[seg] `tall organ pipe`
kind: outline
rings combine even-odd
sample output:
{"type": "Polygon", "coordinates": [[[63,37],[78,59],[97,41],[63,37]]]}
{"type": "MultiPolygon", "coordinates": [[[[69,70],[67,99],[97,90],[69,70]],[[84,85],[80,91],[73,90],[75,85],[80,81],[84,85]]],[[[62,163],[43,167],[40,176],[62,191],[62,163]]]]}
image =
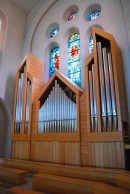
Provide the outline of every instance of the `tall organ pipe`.
{"type": "Polygon", "coordinates": [[[106,103],[105,88],[105,84],[104,75],[103,64],[102,51],[101,42],[98,42],[97,45],[98,56],[99,66],[100,83],[101,97],[101,105],[102,115],[102,119],[103,123],[102,121],[103,127],[102,125],[103,129],[101,130],[106,131],[106,103]]]}
{"type": "Polygon", "coordinates": [[[93,133],[95,131],[94,126],[94,104],[93,91],[93,83],[92,76],[92,72],[93,71],[89,70],[89,82],[90,96],[90,105],[91,119],[91,129],[93,133]]]}
{"type": "Polygon", "coordinates": [[[105,81],[106,95],[107,111],[107,116],[108,120],[107,125],[107,131],[112,131],[112,102],[110,90],[110,84],[109,71],[108,66],[107,53],[106,48],[103,48],[102,51],[103,51],[103,55],[104,69],[105,81]]]}
{"type": "Polygon", "coordinates": [[[97,114],[96,103],[95,88],[95,84],[93,83],[95,83],[94,78],[94,63],[92,66],[92,82],[93,84],[92,85],[93,89],[92,87],[93,91],[93,101],[94,115],[94,127],[96,133],[98,130],[97,118],[97,114]]]}
{"type": "Polygon", "coordinates": [[[112,58],[111,53],[108,53],[108,66],[109,68],[110,82],[111,95],[112,101],[112,107],[113,121],[113,130],[116,131],[118,129],[117,118],[116,104],[115,93],[114,84],[113,71],[112,62],[112,58]]]}
{"type": "Polygon", "coordinates": [[[30,85],[31,87],[30,82],[29,80],[27,83],[27,91],[26,104],[26,118],[25,129],[25,133],[28,133],[29,125],[29,120],[30,106],[30,97],[31,89],[30,85]]]}
{"type": "Polygon", "coordinates": [[[15,129],[14,132],[17,133],[21,133],[22,120],[23,106],[23,101],[24,85],[24,78],[25,66],[24,69],[22,73],[21,73],[19,78],[18,81],[17,97],[16,98],[16,107],[15,122],[15,127],[14,125],[15,129]]]}

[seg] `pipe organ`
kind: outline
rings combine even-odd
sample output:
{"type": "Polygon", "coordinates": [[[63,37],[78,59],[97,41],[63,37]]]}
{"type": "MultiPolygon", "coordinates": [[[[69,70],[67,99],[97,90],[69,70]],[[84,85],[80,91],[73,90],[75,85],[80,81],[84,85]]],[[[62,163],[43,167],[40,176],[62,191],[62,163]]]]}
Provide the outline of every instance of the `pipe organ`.
{"type": "Polygon", "coordinates": [[[77,120],[76,104],[75,99],[75,94],[70,90],[66,92],[64,91],[56,79],[54,85],[52,88],[47,98],[44,102],[44,104],[40,107],[39,111],[38,120],[38,133],[73,133],[77,132],[76,124],[77,120]]]}
{"type": "Polygon", "coordinates": [[[91,117],[91,130],[92,132],[96,132],[98,128],[97,122],[97,118],[96,103],[95,94],[94,79],[94,64],[92,64],[89,70],[89,85],[90,97],[90,101],[91,117]]]}
{"type": "Polygon", "coordinates": [[[102,131],[118,131],[117,125],[116,108],[115,93],[113,77],[113,66],[112,61],[111,54],[108,50],[110,49],[106,47],[103,47],[101,42],[98,42],[97,45],[98,60],[99,66],[99,73],[100,87],[101,103],[102,121],[102,131]]]}
{"type": "Polygon", "coordinates": [[[23,106],[24,90],[24,84],[25,70],[25,66],[22,72],[21,72],[19,76],[20,76],[18,79],[17,97],[15,98],[17,98],[16,101],[16,111],[15,120],[14,133],[19,134],[21,133],[22,125],[22,120],[23,106]]]}
{"type": "Polygon", "coordinates": [[[94,48],[92,54],[87,58],[85,66],[85,75],[86,87],[84,92],[77,84],[74,83],[65,76],[57,72],[55,72],[45,85],[42,81],[41,66],[39,60],[30,54],[19,69],[17,77],[16,86],[12,135],[12,157],[16,158],[63,164],[72,164],[86,166],[90,166],[110,168],[125,168],[125,157],[124,142],[126,137],[128,137],[128,118],[122,62],[121,53],[119,48],[112,35],[96,27],[92,27],[94,48]]]}
{"type": "Polygon", "coordinates": [[[14,103],[14,110],[12,126],[12,157],[18,157],[18,156],[24,159],[29,159],[30,154],[29,152],[30,148],[31,128],[31,126],[32,104],[38,94],[43,86],[43,82],[41,78],[42,76],[40,72],[42,67],[39,60],[36,57],[29,53],[25,58],[17,72],[14,103]],[[39,74],[36,73],[39,72],[39,74]]]}
{"type": "Polygon", "coordinates": [[[25,113],[26,117],[25,122],[25,132],[23,133],[28,134],[29,130],[29,122],[30,110],[31,96],[31,81],[29,80],[27,80],[27,85],[26,100],[26,109],[25,113]]]}

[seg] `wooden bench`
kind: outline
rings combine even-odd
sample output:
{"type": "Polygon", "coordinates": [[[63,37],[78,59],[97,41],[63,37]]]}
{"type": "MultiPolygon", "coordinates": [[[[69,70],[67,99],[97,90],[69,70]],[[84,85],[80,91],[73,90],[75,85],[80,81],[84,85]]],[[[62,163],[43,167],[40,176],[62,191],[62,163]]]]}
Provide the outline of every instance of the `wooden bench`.
{"type": "Polygon", "coordinates": [[[61,176],[73,178],[83,179],[92,181],[96,181],[106,183],[111,185],[120,187],[121,188],[130,190],[130,174],[128,171],[122,170],[110,169],[100,168],[88,167],[84,167],[69,165],[62,165],[54,164],[39,162],[29,161],[13,159],[5,159],[3,163],[4,166],[8,166],[13,168],[17,168],[26,170],[30,172],[39,173],[52,174],[57,176],[61,176]]]}
{"type": "Polygon", "coordinates": [[[25,176],[27,172],[27,171],[16,169],[11,168],[3,167],[0,166],[0,181],[7,182],[18,185],[20,184],[24,184],[26,182],[25,180],[25,176]]]}
{"type": "Polygon", "coordinates": [[[78,179],[63,177],[51,175],[43,174],[38,174],[33,176],[33,181],[32,185],[33,189],[49,193],[54,194],[52,193],[61,194],[70,194],[74,193],[75,194],[108,194],[130,194],[130,192],[107,184],[94,181],[90,181],[78,179]]]}
{"type": "Polygon", "coordinates": [[[36,191],[30,190],[20,187],[14,187],[10,189],[7,189],[5,193],[6,194],[43,194],[43,193],[36,191]]]}

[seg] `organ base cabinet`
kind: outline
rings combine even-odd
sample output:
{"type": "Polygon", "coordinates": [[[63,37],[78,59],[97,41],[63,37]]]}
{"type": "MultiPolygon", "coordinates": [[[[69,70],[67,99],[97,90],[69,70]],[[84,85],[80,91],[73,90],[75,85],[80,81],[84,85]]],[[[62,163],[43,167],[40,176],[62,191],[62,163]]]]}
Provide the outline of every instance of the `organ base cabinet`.
{"type": "Polygon", "coordinates": [[[42,82],[42,67],[37,59],[30,54],[26,59],[18,71],[16,83],[13,124],[12,137],[12,157],[53,163],[81,165],[85,166],[102,167],[124,169],[125,167],[125,149],[124,144],[128,137],[128,118],[125,88],[121,52],[113,36],[110,34],[96,27],[92,27],[93,42],[94,46],[92,54],[87,58],[84,71],[86,85],[85,90],[82,89],[65,76],[57,72],[56,71],[46,84],[42,82]]]}

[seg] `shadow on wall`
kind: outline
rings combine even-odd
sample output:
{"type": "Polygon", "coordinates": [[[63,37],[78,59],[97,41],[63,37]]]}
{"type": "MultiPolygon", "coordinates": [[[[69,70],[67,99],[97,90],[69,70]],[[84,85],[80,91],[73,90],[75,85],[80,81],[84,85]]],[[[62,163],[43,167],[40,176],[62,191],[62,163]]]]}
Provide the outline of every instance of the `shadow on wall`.
{"type": "Polygon", "coordinates": [[[7,79],[5,91],[5,97],[4,98],[5,102],[9,108],[13,116],[13,106],[14,98],[15,84],[15,76],[13,75],[9,75],[7,79]]]}
{"type": "Polygon", "coordinates": [[[12,120],[12,116],[10,111],[8,107],[5,103],[3,99],[1,97],[0,99],[0,157],[10,157],[11,153],[11,132],[12,120]]]}

